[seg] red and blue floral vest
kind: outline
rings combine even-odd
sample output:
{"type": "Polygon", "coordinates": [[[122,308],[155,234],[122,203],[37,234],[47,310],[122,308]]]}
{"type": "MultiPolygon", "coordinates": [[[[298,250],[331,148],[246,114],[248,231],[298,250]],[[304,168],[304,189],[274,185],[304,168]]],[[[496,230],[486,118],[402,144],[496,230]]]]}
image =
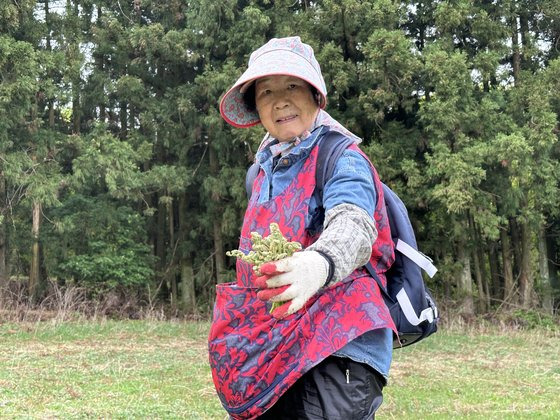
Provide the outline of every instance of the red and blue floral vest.
{"type": "MultiPolygon", "coordinates": [[[[259,300],[253,283],[255,276],[251,266],[238,259],[236,282],[217,285],[217,293],[209,339],[209,356],[214,384],[223,405],[233,419],[255,419],[273,405],[282,394],[310,369],[360,335],[368,331],[380,328],[395,328],[378,286],[364,268],[359,268],[343,281],[321,290],[307,302],[301,310],[281,320],[277,320],[270,315],[270,303],[259,300]]],[[[251,250],[250,233],[254,231],[267,236],[270,223],[276,222],[287,240],[300,242],[305,249],[316,239],[306,231],[305,224],[310,199],[315,187],[315,172],[318,150],[315,146],[292,183],[281,193],[267,202],[257,203],[264,175],[262,170],[255,180],[252,195],[245,214],[239,249],[247,253],[251,250]]],[[[383,282],[385,272],[394,260],[393,245],[383,197],[383,190],[375,169],[371,164],[377,195],[377,206],[374,213],[378,237],[372,249],[371,261],[383,282]]]]}

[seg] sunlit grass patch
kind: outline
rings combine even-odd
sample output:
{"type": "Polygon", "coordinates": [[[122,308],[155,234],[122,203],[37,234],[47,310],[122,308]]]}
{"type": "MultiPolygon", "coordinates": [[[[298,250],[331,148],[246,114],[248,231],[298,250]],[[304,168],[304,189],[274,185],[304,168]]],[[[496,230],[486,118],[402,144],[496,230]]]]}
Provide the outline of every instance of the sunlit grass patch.
{"type": "Polygon", "coordinates": [[[214,404],[217,409],[209,408],[207,401],[215,397],[207,361],[206,343],[207,325],[181,322],[109,321],[100,323],[22,325],[5,325],[0,327],[0,417],[33,416],[39,418],[51,417],[62,418],[72,417],[115,418],[147,417],[154,418],[211,418],[214,414],[220,418],[221,409],[214,404]]]}
{"type": "Polygon", "coordinates": [[[396,418],[519,418],[560,418],[560,401],[557,396],[560,374],[557,370],[560,362],[559,338],[557,334],[534,331],[487,331],[474,329],[470,331],[443,331],[414,346],[395,351],[390,383],[385,390],[385,403],[379,412],[379,417],[396,418]]]}
{"type": "MultiPolygon", "coordinates": [[[[216,395],[209,370],[206,339],[209,327],[207,322],[123,321],[97,321],[66,323],[50,322],[0,325],[0,418],[138,418],[223,420],[226,416],[216,395]]],[[[542,330],[518,331],[486,326],[482,328],[445,328],[422,342],[395,352],[389,383],[384,392],[385,400],[376,418],[417,419],[468,418],[560,418],[560,401],[558,394],[560,379],[560,337],[557,332],[542,330]]]]}

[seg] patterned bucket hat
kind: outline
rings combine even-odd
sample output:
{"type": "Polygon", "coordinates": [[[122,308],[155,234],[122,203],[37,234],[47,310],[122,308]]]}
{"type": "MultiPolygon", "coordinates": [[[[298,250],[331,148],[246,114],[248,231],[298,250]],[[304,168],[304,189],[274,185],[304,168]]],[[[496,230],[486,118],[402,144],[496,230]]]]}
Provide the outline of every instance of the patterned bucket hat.
{"type": "Polygon", "coordinates": [[[261,122],[258,113],[248,109],[243,98],[243,92],[257,79],[265,76],[276,75],[288,75],[297,77],[304,80],[317,89],[320,95],[320,106],[323,110],[326,105],[326,87],[319,64],[315,58],[313,50],[309,45],[302,43],[300,37],[274,38],[252,53],[249,60],[248,68],[222,98],[220,104],[220,112],[225,121],[236,127],[242,128],[251,127],[261,122]]]}

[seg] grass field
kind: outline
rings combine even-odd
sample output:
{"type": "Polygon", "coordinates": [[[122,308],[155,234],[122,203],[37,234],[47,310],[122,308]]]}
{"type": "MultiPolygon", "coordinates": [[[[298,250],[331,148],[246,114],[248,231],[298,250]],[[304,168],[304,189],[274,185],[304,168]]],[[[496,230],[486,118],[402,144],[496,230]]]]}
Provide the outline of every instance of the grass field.
{"type": "MultiPolygon", "coordinates": [[[[144,321],[97,321],[93,322],[10,324],[0,325],[0,418],[37,419],[98,418],[225,419],[225,414],[215,394],[207,363],[206,342],[209,323],[144,321]]],[[[376,417],[401,419],[480,418],[560,418],[560,334],[542,331],[504,331],[477,328],[469,331],[443,331],[412,347],[396,351],[389,385],[385,389],[385,402],[376,417]]]]}

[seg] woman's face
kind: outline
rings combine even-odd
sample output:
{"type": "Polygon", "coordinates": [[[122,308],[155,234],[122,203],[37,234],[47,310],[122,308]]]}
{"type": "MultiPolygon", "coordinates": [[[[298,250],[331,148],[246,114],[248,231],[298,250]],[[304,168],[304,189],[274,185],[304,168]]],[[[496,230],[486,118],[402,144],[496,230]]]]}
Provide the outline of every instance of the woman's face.
{"type": "Polygon", "coordinates": [[[311,91],[309,84],[303,80],[296,77],[283,75],[274,75],[258,79],[255,83],[255,98],[256,108],[262,124],[271,135],[280,141],[289,141],[294,137],[299,136],[305,131],[311,128],[316,117],[319,107],[311,91]]]}

